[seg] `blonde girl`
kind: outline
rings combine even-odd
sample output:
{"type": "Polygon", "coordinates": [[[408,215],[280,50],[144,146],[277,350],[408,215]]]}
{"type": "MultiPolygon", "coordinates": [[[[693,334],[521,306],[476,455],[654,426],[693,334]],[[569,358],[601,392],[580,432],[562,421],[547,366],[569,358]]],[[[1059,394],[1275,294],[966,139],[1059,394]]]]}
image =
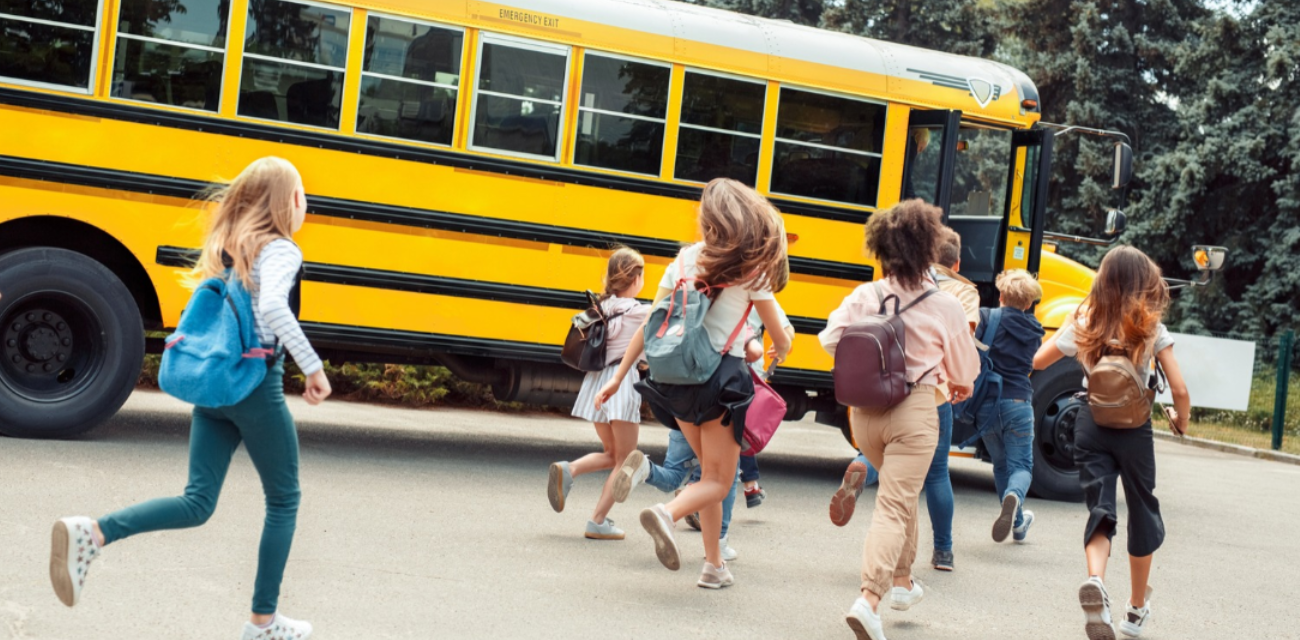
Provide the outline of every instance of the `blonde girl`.
{"type": "MultiPolygon", "coordinates": [[[[631,248],[620,248],[610,256],[604,281],[604,294],[599,302],[605,315],[613,316],[607,327],[607,362],[604,370],[587,373],[571,415],[592,422],[602,443],[602,451],[588,454],[571,462],[562,461],[551,464],[548,482],[548,495],[552,508],[557,512],[563,511],[574,477],[594,472],[611,470],[637,448],[642,400],[633,385],[640,379],[634,372],[632,381],[623,381],[602,407],[595,406],[594,400],[597,392],[616,376],[626,348],[647,317],[649,308],[635,299],[644,287],[644,259],[631,248]]],[[[623,540],[626,534],[607,515],[614,502],[613,487],[616,473],[610,472],[592,515],[586,526],[585,538],[601,540],[623,540]]]]}
{"type": "MultiPolygon", "coordinates": [[[[739,339],[730,346],[710,380],[700,385],[671,385],[655,383],[652,364],[649,379],[636,385],[662,424],[682,432],[701,463],[701,480],[688,486],[667,505],[659,504],[641,511],[640,522],[654,539],[659,560],[672,571],[680,568],[680,554],[672,531],[675,521],[698,510],[706,561],[698,585],[713,589],[731,585],[734,580],[722,557],[719,543],[722,520],[722,501],[734,484],[745,418],[755,390],[745,362],[745,345],[739,339]]],[[[734,330],[744,320],[751,302],[766,327],[781,326],[774,297],[788,282],[788,263],[783,222],[777,210],[757,192],[732,179],[715,179],[704,187],[699,210],[699,231],[702,241],[682,250],[666,270],[654,302],[670,295],[681,272],[702,287],[704,282],[713,287],[713,301],[703,322],[713,347],[722,352],[734,330]]],[[[643,330],[636,331],[628,346],[619,368],[594,399],[598,409],[613,398],[644,348],[643,330]]],[[[775,360],[784,360],[791,346],[787,333],[775,330],[772,334],[775,360]]]]}
{"type": "Polygon", "coordinates": [[[866,224],[866,251],[880,263],[885,278],[857,287],[829,317],[826,329],[818,336],[823,346],[833,357],[846,327],[877,314],[885,304],[891,309],[915,305],[905,315],[905,371],[913,392],[898,405],[882,411],[850,408],[850,422],[855,441],[872,466],[879,470],[879,487],[871,524],[864,545],[860,594],[845,619],[860,640],[885,640],[879,606],[887,598],[892,608],[903,611],[920,602],[925,592],[910,574],[918,543],[917,515],[919,494],[933,462],[940,432],[938,405],[966,398],[979,371],[979,361],[965,312],[955,296],[939,291],[930,273],[942,241],[941,210],[916,198],[872,215],[866,224]],[[945,398],[939,390],[946,381],[952,398],[945,398]]]}
{"type": "MultiPolygon", "coordinates": [[[[1123,483],[1128,515],[1127,547],[1130,558],[1131,595],[1119,630],[1129,637],[1139,637],[1150,619],[1151,589],[1148,584],[1154,552],[1162,545],[1166,531],[1154,491],[1156,476],[1151,422],[1136,429],[1114,429],[1095,423],[1090,405],[1084,403],[1077,413],[1074,432],[1075,457],[1089,515],[1083,536],[1088,575],[1078,592],[1085,615],[1085,632],[1089,640],[1113,640],[1115,636],[1104,578],[1113,535],[1118,527],[1116,481],[1123,483]]],[[[1191,399],[1172,349],[1174,342],[1161,320],[1170,298],[1159,267],[1138,249],[1121,245],[1109,251],[1102,262],[1089,295],[1059,330],[1041,346],[1033,360],[1034,369],[1045,369],[1066,356],[1075,356],[1087,371],[1106,354],[1123,354],[1132,361],[1145,381],[1154,376],[1153,355],[1166,375],[1175,406],[1170,427],[1185,434],[1191,399]]]]}
{"type": "MultiPolygon", "coordinates": [[[[188,482],[183,495],[144,502],[93,520],[87,517],[67,517],[55,522],[50,568],[55,593],[66,606],[74,606],[79,600],[89,566],[104,546],[141,533],[201,526],[213,514],[233,453],[242,441],[261,479],[267,507],[260,546],[250,620],[243,627],[242,640],[277,637],[307,638],[313,626],[276,613],[280,586],[292,542],[300,496],[298,477],[299,448],[295,426],[283,396],[283,355],[269,362],[265,381],[240,403],[219,409],[193,408],[188,482]]],[[[332,393],[321,362],[302,332],[290,302],[304,258],[290,237],[302,227],[306,208],[305,190],[296,168],[286,160],[268,156],[252,163],[229,185],[215,192],[212,199],[211,227],[206,236],[198,264],[187,280],[194,282],[232,270],[251,294],[257,332],[265,347],[284,345],[306,376],[305,400],[316,406],[332,393]]]]}

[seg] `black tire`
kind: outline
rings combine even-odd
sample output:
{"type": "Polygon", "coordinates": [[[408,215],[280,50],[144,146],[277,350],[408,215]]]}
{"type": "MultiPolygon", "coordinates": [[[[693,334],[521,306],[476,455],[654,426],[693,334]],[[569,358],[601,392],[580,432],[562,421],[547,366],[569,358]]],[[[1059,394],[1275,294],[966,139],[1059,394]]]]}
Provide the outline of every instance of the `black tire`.
{"type": "Polygon", "coordinates": [[[85,255],[61,249],[33,247],[0,255],[0,372],[0,435],[36,438],[70,437],[86,432],[108,419],[124,404],[138,380],[144,353],[144,335],[140,312],[129,290],[109,269],[85,255]]]}
{"type": "Polygon", "coordinates": [[[1047,369],[1034,374],[1031,379],[1034,397],[1035,430],[1033,478],[1030,490],[1031,495],[1045,499],[1080,503],[1083,496],[1074,459],[1074,419],[1083,402],[1073,396],[1082,390],[1083,370],[1074,359],[1063,359],[1047,369]]]}

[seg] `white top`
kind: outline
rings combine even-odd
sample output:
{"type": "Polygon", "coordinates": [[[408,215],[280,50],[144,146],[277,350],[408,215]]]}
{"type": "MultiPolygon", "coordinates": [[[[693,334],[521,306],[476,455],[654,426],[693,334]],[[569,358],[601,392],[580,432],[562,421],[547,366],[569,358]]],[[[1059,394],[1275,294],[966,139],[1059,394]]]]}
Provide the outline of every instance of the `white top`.
{"type": "MultiPolygon", "coordinates": [[[[774,294],[769,290],[753,290],[738,285],[724,287],[713,301],[705,318],[703,325],[708,333],[713,347],[720,352],[726,345],[728,339],[745,316],[750,301],[775,300],[774,294]]],[[[670,290],[674,288],[679,276],[678,262],[682,262],[685,278],[694,276],[699,272],[695,263],[704,244],[698,243],[682,250],[676,259],[667,268],[658,288],[670,290]]],[[[744,354],[743,332],[733,344],[728,354],[743,358],[744,354]]]]}
{"type": "Polygon", "coordinates": [[[294,286],[303,262],[303,256],[298,246],[290,240],[282,238],[268,243],[261,251],[254,263],[251,278],[255,288],[252,294],[252,309],[259,338],[266,346],[278,340],[286,348],[305,375],[311,375],[323,368],[323,364],[303,332],[288,303],[289,294],[294,286]]]}
{"type": "MultiPolygon", "coordinates": [[[[603,312],[607,315],[619,312],[623,313],[609,321],[606,330],[606,366],[621,361],[633,337],[639,330],[649,312],[650,307],[633,298],[612,297],[601,303],[603,312]]],[[[640,360],[645,359],[644,351],[640,360]]]]}
{"type": "MultiPolygon", "coordinates": [[[[1074,322],[1058,330],[1055,345],[1065,356],[1075,357],[1078,352],[1077,339],[1074,322]]],[[[1160,323],[1157,328],[1157,333],[1152,356],[1174,345],[1174,341],[1164,324],[1160,323]]],[[[1152,362],[1148,361],[1135,364],[1142,379],[1149,381],[1153,373],[1152,362]]],[[[1076,323],[1086,324],[1083,318],[1077,318],[1076,323]]],[[[1087,382],[1085,375],[1084,385],[1086,388],[1087,382]]]]}

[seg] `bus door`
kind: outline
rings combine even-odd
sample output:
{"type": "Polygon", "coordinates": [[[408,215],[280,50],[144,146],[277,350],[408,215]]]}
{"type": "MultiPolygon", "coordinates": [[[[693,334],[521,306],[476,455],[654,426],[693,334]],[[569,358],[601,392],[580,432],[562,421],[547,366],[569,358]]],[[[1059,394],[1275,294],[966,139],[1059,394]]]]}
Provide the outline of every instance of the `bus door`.
{"type": "Polygon", "coordinates": [[[909,130],[901,200],[918,198],[942,208],[946,219],[951,199],[951,187],[958,133],[962,115],[960,111],[936,110],[912,110],[909,120],[909,130]]]}
{"type": "Polygon", "coordinates": [[[1038,275],[1041,261],[1041,250],[1044,231],[1054,133],[1049,128],[1013,132],[1010,160],[1011,173],[1007,186],[1007,210],[1004,215],[1008,231],[1005,251],[1002,252],[1005,268],[1022,268],[1038,275]]]}

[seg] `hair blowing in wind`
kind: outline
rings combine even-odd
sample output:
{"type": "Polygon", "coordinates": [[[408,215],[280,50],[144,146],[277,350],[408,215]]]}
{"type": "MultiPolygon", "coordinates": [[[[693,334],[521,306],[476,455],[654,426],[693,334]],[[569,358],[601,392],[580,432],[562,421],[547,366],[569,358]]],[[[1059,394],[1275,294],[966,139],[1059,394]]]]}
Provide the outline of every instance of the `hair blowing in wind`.
{"type": "Polygon", "coordinates": [[[1130,246],[1122,245],[1109,251],[1103,259],[1089,295],[1083,303],[1075,327],[1080,360],[1090,368],[1109,350],[1117,349],[1110,341],[1117,340],[1119,349],[1133,362],[1152,354],[1143,354],[1147,343],[1155,334],[1169,300],[1169,293],[1158,266],[1141,251],[1130,246]]]}
{"type": "Polygon", "coordinates": [[[300,174],[289,161],[276,157],[264,157],[248,165],[229,185],[217,189],[208,196],[211,206],[210,224],[198,263],[186,280],[192,287],[203,279],[220,275],[225,269],[222,257],[223,250],[232,259],[235,272],[246,288],[252,290],[251,276],[254,262],[263,248],[272,240],[292,237],[294,196],[300,174]]]}
{"type": "Polygon", "coordinates": [[[786,237],[782,218],[778,210],[759,193],[735,180],[719,178],[708,183],[703,190],[699,212],[699,223],[705,245],[698,258],[699,278],[710,285],[744,286],[779,292],[787,285],[789,277],[786,237]]]}

